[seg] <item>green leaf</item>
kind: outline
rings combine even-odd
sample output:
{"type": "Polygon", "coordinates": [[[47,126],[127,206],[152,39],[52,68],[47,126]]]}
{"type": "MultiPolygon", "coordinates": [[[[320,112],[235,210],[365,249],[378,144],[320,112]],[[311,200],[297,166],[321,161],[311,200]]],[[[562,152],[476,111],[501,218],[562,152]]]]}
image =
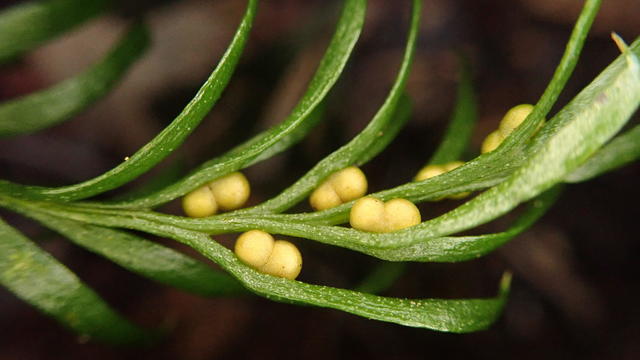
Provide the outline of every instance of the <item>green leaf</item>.
{"type": "MultiPolygon", "coordinates": [[[[587,34],[600,5],[600,0],[587,0],[576,23],[559,65],[535,108],[522,125],[517,128],[503,143],[498,149],[467,162],[462,166],[446,173],[420,182],[411,182],[370,195],[385,201],[394,198],[404,198],[414,202],[419,202],[439,199],[453,194],[484,189],[498,184],[503,181],[522,165],[527,156],[527,141],[537,130],[543,119],[554,104],[576,65],[587,34]]],[[[336,224],[346,222],[353,202],[349,202],[327,210],[310,213],[289,215],[288,220],[293,221],[318,224],[336,224]]],[[[214,217],[208,220],[215,223],[214,217]]]]}
{"type": "Polygon", "coordinates": [[[559,182],[583,163],[625,124],[640,104],[640,63],[637,56],[628,51],[616,60],[554,117],[540,132],[534,139],[527,159],[524,164],[505,181],[457,208],[441,216],[418,225],[414,229],[427,238],[458,232],[489,221],[505,213],[520,203],[528,200],[559,182]]]}
{"type": "MultiPolygon", "coordinates": [[[[461,66],[460,75],[460,82],[458,86],[456,103],[452,117],[443,139],[427,164],[445,164],[452,161],[460,160],[469,143],[477,117],[476,110],[476,101],[473,89],[470,66],[467,59],[460,54],[459,58],[461,66]]],[[[405,263],[391,262],[383,262],[374,268],[368,276],[357,286],[356,290],[369,293],[380,293],[391,287],[404,273],[406,268],[405,263]]]]}
{"type": "MultiPolygon", "coordinates": [[[[385,130],[391,135],[396,135],[400,128],[407,117],[399,116],[394,119],[399,105],[410,69],[417,39],[421,5],[420,1],[414,1],[413,4],[410,28],[407,43],[401,65],[392,87],[383,104],[367,127],[348,143],[324,158],[309,171],[292,185],[273,198],[255,207],[238,211],[223,215],[225,217],[234,217],[238,214],[281,212],[293,206],[302,200],[325,179],[333,173],[347,167],[374,156],[391,138],[383,137],[385,130]],[[383,140],[382,144],[376,144],[376,140],[383,140]],[[388,125],[394,120],[398,125],[388,125]]],[[[405,101],[401,106],[405,108],[409,105],[405,101]]]]}
{"type": "Polygon", "coordinates": [[[126,71],[142,54],[149,42],[147,30],[142,24],[136,24],[110,52],[103,60],[84,72],[51,88],[4,103],[0,104],[0,136],[9,136],[37,131],[54,125],[66,120],[87,107],[110,91],[119,79],[123,77],[126,71]]]}
{"type": "Polygon", "coordinates": [[[412,245],[397,248],[377,250],[368,250],[367,254],[390,261],[450,262],[457,262],[471,260],[486,255],[522,233],[538,221],[555,202],[560,192],[559,187],[548,191],[531,201],[525,212],[505,231],[499,233],[469,236],[455,236],[432,238],[424,240],[419,240],[412,245]]]}
{"type": "Polygon", "coordinates": [[[273,300],[279,301],[301,303],[341,310],[371,319],[395,323],[407,326],[427,328],[442,331],[462,333],[484,329],[494,322],[499,315],[506,299],[509,286],[508,278],[502,282],[500,293],[496,298],[480,299],[403,299],[383,297],[348,290],[302,283],[259,273],[240,262],[233,253],[203,234],[151,222],[145,225],[145,231],[172,238],[192,247],[228,271],[245,285],[249,290],[273,300]]]}
{"type": "Polygon", "coordinates": [[[559,189],[548,191],[532,201],[527,209],[508,230],[494,234],[454,237],[456,236],[426,238],[414,228],[386,234],[375,234],[342,227],[309,224],[290,220],[291,215],[261,214],[225,219],[192,219],[149,212],[94,209],[80,209],[69,206],[44,203],[26,203],[20,200],[0,197],[0,204],[26,214],[33,212],[42,212],[52,215],[103,226],[122,227],[145,231],[148,222],[163,224],[185,229],[215,234],[261,229],[270,233],[286,235],[309,239],[330,245],[338,246],[361,252],[387,261],[455,262],[473,259],[489,253],[532,226],[553,204],[559,193],[559,189]]]}
{"type": "Polygon", "coordinates": [[[0,279],[0,283],[18,297],[51,316],[63,325],[82,335],[104,342],[119,344],[147,342],[153,339],[152,334],[130,323],[115,312],[94,292],[80,281],[75,275],[51,256],[39,248],[10,226],[0,219],[0,279]]]}
{"type": "Polygon", "coordinates": [[[209,160],[181,180],[154,194],[137,199],[106,205],[112,208],[149,208],[165,203],[185,194],[206,182],[213,180],[253,164],[259,159],[267,158],[263,155],[266,151],[270,155],[283,150],[282,141],[289,142],[300,138],[315,125],[316,118],[311,116],[339,77],[350,55],[362,29],[366,6],[366,0],[347,0],[330,43],[306,91],[285,121],[263,133],[256,136],[222,156],[209,160]]]}
{"type": "Polygon", "coordinates": [[[492,152],[488,153],[486,157],[490,159],[494,155],[500,155],[523,144],[524,140],[535,134],[544,118],[549,112],[555,103],[571,75],[577,63],[589,30],[597,14],[601,4],[601,0],[586,0],[582,10],[575,24],[561,60],[557,67],[551,80],[532,111],[521,125],[512,132],[498,148],[492,152]]]}
{"type": "Polygon", "coordinates": [[[186,291],[205,296],[230,295],[243,293],[243,287],[234,279],[225,274],[214,270],[202,263],[175,250],[126,232],[113,229],[80,223],[39,213],[24,213],[28,216],[68,238],[76,244],[110,260],[130,271],[154,280],[186,291]]]}
{"type": "Polygon", "coordinates": [[[565,181],[571,183],[575,183],[589,180],[627,164],[637,160],[640,156],[640,125],[636,125],[634,128],[621,135],[617,136],[613,140],[598,151],[581,166],[566,177],[565,181]]]}
{"type": "Polygon", "coordinates": [[[104,11],[111,1],[101,0],[51,0],[47,1],[31,1],[11,7],[0,13],[0,64],[14,58],[46,41],[55,37],[67,31],[104,11]]]}
{"type": "Polygon", "coordinates": [[[445,164],[453,161],[460,160],[468,146],[471,138],[477,117],[477,106],[472,81],[472,77],[469,62],[465,57],[459,56],[460,64],[460,82],[458,86],[456,102],[453,114],[442,141],[430,159],[427,164],[445,164]]]}
{"type": "Polygon", "coordinates": [[[479,299],[405,299],[376,296],[355,291],[315,285],[275,277],[257,272],[241,263],[232,252],[213,241],[207,236],[199,233],[167,227],[157,227],[153,230],[164,236],[171,237],[192,247],[217,263],[241,281],[251,291],[277,301],[301,303],[340,310],[371,319],[390,322],[413,327],[427,328],[441,331],[461,333],[477,331],[486,328],[494,322],[500,314],[507,296],[511,277],[506,276],[501,283],[499,295],[495,298],[479,299]]]}
{"type": "Polygon", "coordinates": [[[410,118],[412,113],[412,102],[408,95],[405,93],[400,98],[396,106],[395,111],[391,116],[387,124],[379,132],[376,139],[372,141],[371,145],[363,150],[352,149],[361,153],[354,165],[360,166],[367,163],[385,149],[395,138],[410,118]]]}
{"type": "MultiPolygon", "coordinates": [[[[67,210],[68,205],[59,205],[21,200],[0,195],[0,202],[6,207],[26,213],[45,213],[53,216],[73,219],[106,226],[118,226],[146,232],[163,237],[171,238],[190,246],[216,263],[242,282],[244,286],[253,292],[277,301],[301,303],[337,309],[372,319],[391,322],[403,325],[459,333],[476,331],[488,327],[499,315],[506,299],[509,281],[503,281],[499,295],[495,298],[454,300],[438,299],[400,299],[376,296],[355,291],[308,284],[262,274],[244,265],[232,252],[202,233],[184,229],[171,225],[127,215],[125,211],[100,210],[115,214],[98,216],[82,211],[67,210]]],[[[352,230],[336,227],[324,227],[337,229],[352,230]]],[[[292,226],[305,225],[292,223],[292,226]]]]}
{"type": "Polygon", "coordinates": [[[70,201],[84,198],[105,192],[131,181],[151,168],[175,150],[196,127],[209,111],[220,96],[230,79],[244,47],[256,12],[257,0],[249,0],[247,10],[229,47],[216,68],[195,96],[176,119],[152,140],[123,162],[114,168],[94,178],[78,184],[54,188],[34,186],[26,186],[5,181],[0,181],[0,191],[11,193],[25,198],[70,201]]]}

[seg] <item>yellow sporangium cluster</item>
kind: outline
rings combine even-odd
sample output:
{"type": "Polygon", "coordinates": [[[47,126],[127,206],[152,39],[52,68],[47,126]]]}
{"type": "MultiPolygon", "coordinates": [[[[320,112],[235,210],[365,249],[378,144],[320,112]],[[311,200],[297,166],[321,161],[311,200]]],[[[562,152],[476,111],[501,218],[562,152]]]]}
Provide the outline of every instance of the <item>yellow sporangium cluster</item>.
{"type": "Polygon", "coordinates": [[[365,174],[357,167],[351,166],[334,173],[327,178],[319,187],[314,190],[309,199],[310,204],[312,208],[319,211],[335,207],[342,204],[361,197],[365,195],[367,191],[367,180],[365,174]]]}
{"type": "MultiPolygon", "coordinates": [[[[465,163],[462,161],[454,161],[445,164],[439,165],[434,164],[423,167],[414,178],[414,181],[422,181],[442,174],[450,171],[459,167],[465,163]]],[[[446,198],[455,199],[460,199],[466,197],[471,193],[468,192],[465,192],[457,194],[450,195],[446,198]]]]}
{"type": "Polygon", "coordinates": [[[298,276],[302,267],[302,258],[301,254],[295,245],[287,241],[281,240],[276,240],[269,234],[260,230],[251,230],[240,235],[237,240],[234,249],[236,256],[244,263],[259,271],[273,276],[280,277],[292,280],[298,276]]]}
{"type": "Polygon", "coordinates": [[[248,198],[250,193],[250,186],[248,181],[242,173],[235,172],[210,182],[184,196],[182,200],[183,210],[187,216],[198,218],[214,215],[219,209],[224,210],[233,210],[239,208],[244,205],[248,198]]]}
{"type": "Polygon", "coordinates": [[[355,201],[350,213],[350,223],[353,228],[364,231],[383,233],[395,231],[416,225],[421,222],[421,216],[418,208],[411,202],[405,199],[398,198],[387,201],[386,203],[374,197],[368,196],[355,201]]]}
{"type": "Polygon", "coordinates": [[[481,153],[486,153],[495,150],[504,140],[512,132],[520,125],[533,110],[534,106],[530,104],[520,104],[510,109],[505,115],[501,121],[498,129],[488,135],[483,142],[481,146],[481,153]]]}

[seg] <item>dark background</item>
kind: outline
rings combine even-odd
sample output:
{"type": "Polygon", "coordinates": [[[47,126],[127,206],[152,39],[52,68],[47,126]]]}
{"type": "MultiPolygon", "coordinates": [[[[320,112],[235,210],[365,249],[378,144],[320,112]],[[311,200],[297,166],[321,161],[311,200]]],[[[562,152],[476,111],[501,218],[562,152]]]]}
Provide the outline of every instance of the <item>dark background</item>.
{"type": "MultiPolygon", "coordinates": [[[[640,288],[634,272],[639,247],[636,232],[639,166],[634,164],[592,181],[567,187],[557,204],[535,227],[494,253],[474,261],[457,264],[410,264],[405,275],[384,295],[403,297],[493,297],[502,271],[514,271],[512,293],[502,318],[489,330],[473,334],[453,335],[373,321],[332,310],[275,303],[257,297],[204,299],[153,283],[123,270],[23,218],[3,211],[1,215],[72,269],[113,306],[141,325],[172,328],[166,340],[151,349],[116,349],[80,339],[0,288],[0,359],[107,359],[346,358],[376,358],[581,359],[636,359],[640,357],[640,288]]],[[[148,141],[183,108],[221,56],[245,7],[244,1],[120,1],[115,13],[92,21],[0,69],[0,99],[5,100],[46,87],[78,72],[99,58],[115,40],[130,17],[144,14],[151,28],[155,45],[108,97],[66,123],[32,135],[0,140],[0,177],[26,183],[56,185],[73,183],[101,174],[148,141]]],[[[468,159],[475,155],[483,138],[495,127],[506,110],[519,103],[535,103],[551,77],[582,3],[570,0],[473,1],[425,0],[420,40],[408,88],[414,102],[414,113],[407,127],[384,153],[365,166],[372,192],[407,182],[434,151],[452,110],[457,79],[456,50],[471,57],[479,103],[479,120],[468,159]]],[[[235,76],[216,107],[189,140],[155,172],[168,168],[185,171],[284,118],[304,89],[334,28],[341,1],[263,1],[247,48],[235,76]]],[[[245,171],[252,184],[252,205],[263,201],[287,186],[324,156],[359,132],[381,104],[398,67],[406,35],[409,1],[370,1],[364,32],[342,77],[330,95],[326,121],[294,149],[245,171]]],[[[558,102],[563,106],[619,53],[608,35],[614,30],[630,42],[640,33],[640,2],[633,0],[605,1],[572,79],[558,102]]],[[[298,239],[306,263],[299,280],[341,287],[354,287],[378,262],[359,254],[298,239]]],[[[423,218],[433,217],[460,203],[448,201],[422,206],[423,218]]],[[[482,227],[482,231],[494,231],[508,225],[509,216],[482,227]]],[[[179,214],[176,201],[161,210],[179,214]]],[[[230,244],[230,236],[215,238],[230,244]]]]}

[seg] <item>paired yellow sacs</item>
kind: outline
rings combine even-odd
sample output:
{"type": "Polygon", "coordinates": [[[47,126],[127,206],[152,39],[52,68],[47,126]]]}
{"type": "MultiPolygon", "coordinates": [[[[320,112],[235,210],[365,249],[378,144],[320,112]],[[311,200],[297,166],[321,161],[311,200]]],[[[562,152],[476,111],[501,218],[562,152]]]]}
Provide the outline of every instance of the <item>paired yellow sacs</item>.
{"type": "Polygon", "coordinates": [[[368,196],[357,200],[353,206],[350,213],[350,223],[353,228],[364,231],[383,233],[396,231],[419,224],[421,221],[421,216],[418,208],[411,202],[404,199],[398,198],[387,201],[386,203],[376,198],[368,196]]]}
{"type": "Polygon", "coordinates": [[[510,109],[505,115],[501,121],[498,129],[489,134],[482,143],[481,148],[481,153],[486,153],[494,150],[503,142],[505,138],[513,132],[526,118],[530,114],[534,108],[534,106],[530,104],[520,104],[510,109]]]}
{"type": "Polygon", "coordinates": [[[357,167],[351,166],[336,172],[328,177],[319,187],[314,190],[309,199],[310,204],[314,209],[319,211],[335,207],[347,202],[360,198],[366,194],[368,185],[366,177],[362,171],[357,167]]]}
{"type": "Polygon", "coordinates": [[[292,280],[298,276],[302,267],[302,258],[301,254],[295,245],[287,241],[281,240],[276,240],[269,234],[260,230],[251,230],[240,235],[237,240],[234,249],[236,256],[244,263],[259,271],[267,274],[292,280]]]}
{"type": "Polygon", "coordinates": [[[250,186],[248,181],[242,173],[235,172],[210,182],[184,196],[182,202],[183,209],[186,215],[197,218],[206,217],[216,214],[219,209],[224,210],[233,210],[239,208],[245,204],[250,194],[250,186]]]}
{"type": "Polygon", "coordinates": [[[375,232],[387,232],[394,231],[420,223],[421,219],[419,211],[413,203],[403,199],[393,199],[386,203],[372,197],[361,197],[366,194],[368,185],[365,174],[358,168],[354,166],[350,166],[331,175],[312,193],[309,199],[310,205],[318,211],[332,208],[353,200],[358,199],[354,204],[350,213],[350,222],[352,227],[359,230],[375,232]]]}

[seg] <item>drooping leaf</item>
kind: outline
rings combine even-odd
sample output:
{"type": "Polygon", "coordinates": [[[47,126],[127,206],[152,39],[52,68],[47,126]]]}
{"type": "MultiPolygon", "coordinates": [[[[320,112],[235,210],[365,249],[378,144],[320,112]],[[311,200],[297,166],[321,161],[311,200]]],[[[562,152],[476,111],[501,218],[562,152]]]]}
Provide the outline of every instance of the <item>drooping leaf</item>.
{"type": "Polygon", "coordinates": [[[47,1],[29,1],[7,9],[0,13],[0,64],[10,60],[50,39],[54,38],[104,11],[111,2],[106,0],[49,0],[47,1]]]}
{"type": "Polygon", "coordinates": [[[48,89],[0,104],[0,137],[27,133],[43,129],[57,124],[68,119],[84,109],[109,92],[119,79],[122,78],[131,65],[138,59],[145,49],[149,42],[147,30],[142,24],[135,24],[118,44],[101,61],[82,73],[48,89]]]}
{"type": "Polygon", "coordinates": [[[0,219],[0,279],[0,283],[17,296],[55,319],[63,325],[80,334],[103,342],[120,344],[148,342],[153,339],[152,334],[132,324],[111,309],[98,295],[85,285],[69,270],[50,255],[39,248],[17,231],[0,219]]]}
{"type": "Polygon", "coordinates": [[[111,190],[136,178],[154,166],[177,148],[196,127],[217,101],[230,79],[244,47],[256,12],[257,0],[249,0],[247,9],[231,43],[218,65],[191,101],[169,126],[164,129],[152,140],[117,166],[106,172],[92,179],[73,185],[52,188],[35,186],[27,186],[0,180],[0,191],[27,198],[63,201],[70,201],[85,198],[111,190]]]}
{"type": "Polygon", "coordinates": [[[86,224],[38,213],[28,213],[27,215],[66,237],[76,244],[110,260],[128,270],[161,283],[175,287],[186,291],[205,296],[230,295],[243,293],[243,288],[236,280],[223,273],[214,270],[200,262],[175,250],[126,232],[108,228],[86,224]]]}
{"type": "Polygon", "coordinates": [[[316,285],[274,277],[260,273],[242,264],[232,252],[200,233],[166,227],[157,231],[164,232],[164,236],[171,237],[194,248],[224,268],[239,279],[251,291],[276,301],[295,302],[336,309],[371,319],[390,322],[413,327],[418,327],[449,332],[464,333],[485,329],[495,321],[500,314],[508,293],[510,277],[506,276],[501,283],[498,296],[494,298],[478,299],[404,299],[384,297],[348,290],[316,285]]]}

